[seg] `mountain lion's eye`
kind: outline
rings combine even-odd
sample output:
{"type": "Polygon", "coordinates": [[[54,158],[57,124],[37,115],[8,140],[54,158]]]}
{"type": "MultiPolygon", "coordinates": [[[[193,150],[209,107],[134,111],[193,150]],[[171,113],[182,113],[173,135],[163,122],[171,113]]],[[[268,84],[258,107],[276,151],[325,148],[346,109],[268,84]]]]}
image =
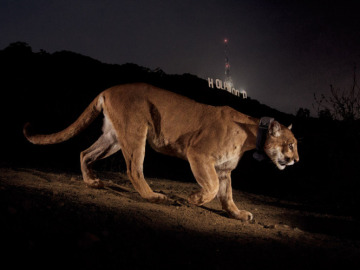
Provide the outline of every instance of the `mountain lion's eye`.
{"type": "Polygon", "coordinates": [[[289,149],[292,150],[293,150],[293,144],[291,142],[289,145],[289,149]]]}

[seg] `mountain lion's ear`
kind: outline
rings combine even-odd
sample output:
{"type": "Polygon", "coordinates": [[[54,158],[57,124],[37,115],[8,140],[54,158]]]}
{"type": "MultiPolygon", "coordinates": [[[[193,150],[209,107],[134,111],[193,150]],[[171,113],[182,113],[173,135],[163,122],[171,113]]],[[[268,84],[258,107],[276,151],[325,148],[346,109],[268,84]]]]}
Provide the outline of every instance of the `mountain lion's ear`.
{"type": "Polygon", "coordinates": [[[281,128],[280,124],[276,121],[275,121],[271,122],[271,123],[269,127],[269,131],[270,135],[274,136],[275,137],[279,137],[280,135],[281,128]]]}
{"type": "Polygon", "coordinates": [[[289,131],[290,130],[292,129],[292,125],[291,123],[288,127],[289,131]]]}

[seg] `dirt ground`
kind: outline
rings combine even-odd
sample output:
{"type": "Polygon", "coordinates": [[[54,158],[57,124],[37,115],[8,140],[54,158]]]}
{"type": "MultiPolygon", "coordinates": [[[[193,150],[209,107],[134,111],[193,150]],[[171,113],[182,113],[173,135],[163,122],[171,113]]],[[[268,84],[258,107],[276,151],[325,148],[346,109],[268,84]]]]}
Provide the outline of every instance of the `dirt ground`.
{"type": "Polygon", "coordinates": [[[100,177],[105,182],[105,188],[100,190],[87,188],[79,175],[73,174],[48,172],[32,169],[0,168],[0,203],[2,263],[8,263],[12,267],[62,268],[77,267],[84,269],[142,269],[150,267],[154,269],[187,267],[185,269],[225,269],[230,266],[239,269],[341,269],[348,267],[352,269],[360,269],[360,235],[359,221],[349,216],[337,216],[313,210],[312,206],[282,200],[257,194],[252,194],[234,190],[234,200],[240,209],[245,209],[253,213],[255,221],[246,223],[226,217],[217,199],[200,208],[188,204],[186,198],[198,187],[196,183],[187,183],[163,179],[147,179],[154,190],[168,195],[173,200],[165,204],[156,204],[145,201],[134,190],[126,176],[115,173],[101,173],[100,177]]]}

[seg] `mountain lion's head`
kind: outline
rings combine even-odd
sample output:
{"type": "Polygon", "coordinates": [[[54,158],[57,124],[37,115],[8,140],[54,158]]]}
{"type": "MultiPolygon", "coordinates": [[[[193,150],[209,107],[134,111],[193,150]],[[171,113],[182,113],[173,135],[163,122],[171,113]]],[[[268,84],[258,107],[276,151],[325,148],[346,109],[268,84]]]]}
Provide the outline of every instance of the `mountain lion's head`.
{"type": "Polygon", "coordinates": [[[297,141],[292,132],[291,131],[291,124],[288,128],[281,125],[278,122],[274,121],[270,124],[268,131],[268,135],[265,144],[264,148],[265,152],[277,167],[281,170],[285,169],[286,166],[293,165],[294,163],[299,161],[299,157],[297,147],[297,141]]]}

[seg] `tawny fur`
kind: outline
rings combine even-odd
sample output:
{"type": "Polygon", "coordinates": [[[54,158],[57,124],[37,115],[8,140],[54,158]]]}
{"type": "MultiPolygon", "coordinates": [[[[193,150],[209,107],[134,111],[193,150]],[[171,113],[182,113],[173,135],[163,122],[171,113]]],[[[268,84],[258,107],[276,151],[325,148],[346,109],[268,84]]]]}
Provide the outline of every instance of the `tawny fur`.
{"type": "MultiPolygon", "coordinates": [[[[81,168],[84,180],[88,186],[98,188],[103,187],[103,183],[97,179],[91,169],[91,165],[97,160],[107,157],[121,149],[127,165],[127,174],[134,187],[142,197],[154,202],[167,200],[166,195],[153,192],[143,176],[143,163],[145,155],[145,147],[146,141],[158,152],[188,160],[194,176],[201,188],[189,197],[190,203],[201,205],[218,197],[224,210],[228,212],[231,217],[242,220],[251,220],[253,216],[249,211],[239,210],[233,201],[231,185],[231,172],[237,165],[244,152],[255,148],[256,138],[259,120],[241,113],[229,107],[217,107],[201,104],[182,96],[142,83],[137,83],[112,87],[99,94],[78,119],[66,129],[57,133],[46,135],[31,134],[28,130],[29,125],[24,126],[24,134],[29,141],[35,144],[51,144],[65,141],[79,133],[84,129],[103,111],[104,117],[103,135],[90,147],[81,153],[81,168]]],[[[297,142],[291,131],[274,120],[270,127],[264,150],[277,167],[281,169],[298,161],[297,142]]]]}

